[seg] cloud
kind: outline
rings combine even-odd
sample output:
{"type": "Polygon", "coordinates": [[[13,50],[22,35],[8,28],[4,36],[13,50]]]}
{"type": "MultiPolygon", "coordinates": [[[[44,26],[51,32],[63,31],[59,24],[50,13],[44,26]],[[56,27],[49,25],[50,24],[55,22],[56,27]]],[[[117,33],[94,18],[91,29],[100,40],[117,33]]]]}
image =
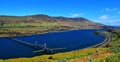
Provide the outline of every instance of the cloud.
{"type": "Polygon", "coordinates": [[[118,13],[120,14],[120,10],[118,13]]]}
{"type": "Polygon", "coordinates": [[[108,8],[106,8],[105,11],[110,11],[110,9],[108,8]]]}
{"type": "Polygon", "coordinates": [[[97,20],[93,20],[94,22],[101,23],[106,25],[115,26],[120,26],[120,19],[116,19],[108,20],[109,19],[105,20],[101,20],[99,19],[97,20]]]}
{"type": "Polygon", "coordinates": [[[107,25],[116,26],[120,26],[120,18],[116,17],[117,16],[112,16],[109,14],[103,14],[105,15],[101,15],[98,19],[92,21],[99,23],[101,23],[107,25]]]}
{"type": "Polygon", "coordinates": [[[72,14],[71,18],[72,17],[77,17],[81,15],[77,14],[72,14]]]}
{"type": "Polygon", "coordinates": [[[119,9],[113,8],[106,8],[102,11],[117,11],[119,9]]]}
{"type": "Polygon", "coordinates": [[[108,15],[103,15],[98,18],[100,19],[108,19],[108,15]]]}
{"type": "Polygon", "coordinates": [[[82,13],[74,13],[76,14],[72,14],[71,17],[79,17],[85,15],[82,13]]]}

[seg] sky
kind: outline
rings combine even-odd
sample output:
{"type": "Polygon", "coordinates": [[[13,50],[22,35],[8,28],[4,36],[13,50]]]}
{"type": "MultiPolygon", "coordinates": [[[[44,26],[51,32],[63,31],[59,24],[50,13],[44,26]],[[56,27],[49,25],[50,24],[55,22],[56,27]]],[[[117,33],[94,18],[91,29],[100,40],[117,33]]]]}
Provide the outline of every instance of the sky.
{"type": "Polygon", "coordinates": [[[6,15],[19,16],[32,15],[39,14],[43,14],[51,16],[57,16],[72,17],[72,18],[77,17],[83,17],[88,19],[94,22],[105,24],[105,25],[120,26],[120,0],[0,0],[0,15],[6,15]]]}

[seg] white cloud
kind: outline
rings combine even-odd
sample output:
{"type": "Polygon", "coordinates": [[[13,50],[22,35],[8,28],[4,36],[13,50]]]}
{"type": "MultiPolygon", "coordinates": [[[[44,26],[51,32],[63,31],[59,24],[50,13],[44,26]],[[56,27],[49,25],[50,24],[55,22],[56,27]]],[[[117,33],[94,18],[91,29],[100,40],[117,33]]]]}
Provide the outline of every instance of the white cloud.
{"type": "Polygon", "coordinates": [[[105,11],[110,11],[110,9],[108,8],[106,8],[105,11]]]}
{"type": "Polygon", "coordinates": [[[112,11],[116,11],[118,9],[114,8],[113,7],[112,11]]]}
{"type": "Polygon", "coordinates": [[[118,13],[120,14],[120,10],[118,13]]]}
{"type": "Polygon", "coordinates": [[[107,8],[102,11],[117,11],[117,9],[115,8],[107,8]]]}
{"type": "Polygon", "coordinates": [[[94,22],[101,23],[106,25],[115,26],[120,26],[120,19],[116,19],[108,20],[103,20],[97,19],[99,20],[93,20],[94,22]]]}
{"type": "Polygon", "coordinates": [[[71,17],[79,17],[85,15],[82,13],[74,13],[76,14],[72,14],[71,17]]]}
{"type": "Polygon", "coordinates": [[[77,17],[81,15],[77,14],[72,14],[71,18],[72,17],[77,17]]]}
{"type": "Polygon", "coordinates": [[[100,16],[99,20],[100,19],[108,19],[108,15],[104,15],[100,16]]]}
{"type": "Polygon", "coordinates": [[[101,23],[107,25],[116,26],[120,26],[120,22],[119,24],[120,20],[120,18],[116,17],[118,16],[112,16],[108,14],[103,14],[105,15],[101,15],[98,19],[92,21],[99,23],[101,23]]]}

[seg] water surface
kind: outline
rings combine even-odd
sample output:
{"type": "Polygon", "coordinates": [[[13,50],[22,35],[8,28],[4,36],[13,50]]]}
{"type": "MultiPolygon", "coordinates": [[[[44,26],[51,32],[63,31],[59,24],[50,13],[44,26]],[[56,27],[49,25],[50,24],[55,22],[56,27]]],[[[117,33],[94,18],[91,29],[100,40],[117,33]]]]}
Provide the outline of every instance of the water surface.
{"type": "MultiPolygon", "coordinates": [[[[91,46],[99,43],[103,41],[104,39],[104,37],[100,35],[95,35],[94,32],[98,30],[75,30],[71,31],[61,32],[56,32],[52,33],[42,34],[27,36],[14,37],[14,38],[28,42],[33,43],[34,45],[35,41],[38,41],[38,45],[39,44],[47,43],[47,47],[52,48],[66,48],[65,50],[61,50],[55,51],[53,52],[59,52],[63,51],[62,52],[75,50],[91,46]]],[[[36,50],[32,47],[26,46],[26,45],[15,42],[7,37],[3,37],[5,38],[0,38],[0,59],[16,58],[19,57],[32,57],[37,55],[41,55],[44,53],[40,52],[42,53],[35,53],[34,55],[33,51],[36,50]]]]}

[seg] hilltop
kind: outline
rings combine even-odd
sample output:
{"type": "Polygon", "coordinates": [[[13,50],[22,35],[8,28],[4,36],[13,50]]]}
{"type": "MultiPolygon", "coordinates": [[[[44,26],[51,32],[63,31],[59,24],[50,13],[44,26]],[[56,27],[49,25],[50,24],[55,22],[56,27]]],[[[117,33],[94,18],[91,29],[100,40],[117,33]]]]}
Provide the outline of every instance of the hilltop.
{"type": "Polygon", "coordinates": [[[0,26],[2,29],[0,31],[0,36],[7,36],[11,35],[11,34],[15,36],[18,35],[25,35],[38,34],[51,32],[58,31],[63,31],[77,29],[98,29],[107,27],[105,25],[93,22],[83,17],[74,18],[60,17],[54,17],[46,15],[40,14],[37,15],[21,16],[9,16],[1,15],[0,18],[1,22],[0,20],[0,26]]]}
{"type": "Polygon", "coordinates": [[[76,27],[76,26],[80,28],[102,28],[104,25],[96,23],[93,22],[87,19],[82,17],[74,18],[60,17],[54,17],[46,15],[40,14],[36,15],[32,15],[26,16],[8,16],[2,15],[1,14],[0,19],[4,21],[3,22],[7,24],[16,23],[47,23],[45,22],[50,23],[54,23],[52,22],[57,23],[60,25],[58,26],[72,27],[76,27]]]}

